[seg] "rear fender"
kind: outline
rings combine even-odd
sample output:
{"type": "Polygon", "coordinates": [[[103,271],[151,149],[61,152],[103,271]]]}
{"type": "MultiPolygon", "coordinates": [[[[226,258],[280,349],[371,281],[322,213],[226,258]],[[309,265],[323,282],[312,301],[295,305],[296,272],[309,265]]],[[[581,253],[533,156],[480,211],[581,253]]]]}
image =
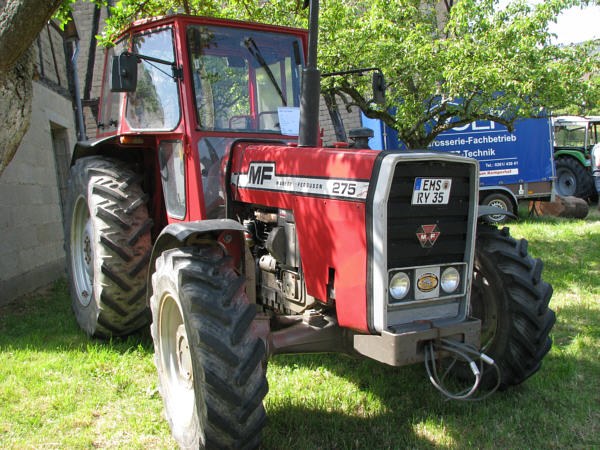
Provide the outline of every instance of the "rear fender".
{"type": "Polygon", "coordinates": [[[583,151],[573,150],[559,150],[554,153],[554,159],[555,159],[561,156],[568,156],[574,158],[581,164],[585,167],[590,167],[590,160],[586,159],[583,151]]]}
{"type": "Polygon", "coordinates": [[[119,142],[118,136],[109,136],[104,138],[82,141],[78,141],[75,145],[71,159],[71,166],[73,166],[78,159],[87,156],[92,156],[105,154],[106,148],[117,146],[119,142]]]}
{"type": "Polygon", "coordinates": [[[151,279],[156,259],[166,250],[183,247],[190,247],[209,241],[222,247],[225,252],[234,258],[234,264],[237,268],[244,260],[244,254],[245,250],[244,235],[245,228],[238,222],[231,219],[215,219],[200,221],[173,223],[166,226],[155,241],[150,258],[147,283],[147,303],[152,295],[152,286],[151,279]]]}
{"type": "Polygon", "coordinates": [[[78,159],[88,156],[105,156],[127,161],[133,161],[141,157],[140,152],[150,149],[155,148],[156,144],[155,136],[149,135],[140,136],[116,135],[83,141],[78,141],[75,145],[71,159],[71,166],[73,166],[78,159]],[[140,141],[133,143],[127,143],[127,138],[132,139],[137,139],[140,141]]]}

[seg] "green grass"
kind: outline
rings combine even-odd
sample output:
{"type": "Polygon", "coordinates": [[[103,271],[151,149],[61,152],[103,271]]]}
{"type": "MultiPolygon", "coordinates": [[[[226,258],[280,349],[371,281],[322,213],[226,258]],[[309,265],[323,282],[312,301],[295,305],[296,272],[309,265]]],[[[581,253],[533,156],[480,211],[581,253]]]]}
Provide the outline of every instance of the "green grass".
{"type": "MultiPolygon", "coordinates": [[[[600,448],[600,215],[595,208],[585,220],[542,218],[526,219],[510,226],[512,235],[529,239],[529,252],[545,261],[544,278],[555,287],[551,305],[558,315],[553,331],[554,345],[539,372],[523,384],[478,403],[447,402],[428,382],[423,365],[395,369],[367,360],[356,360],[340,355],[278,356],[269,361],[268,377],[271,389],[265,401],[268,419],[263,435],[264,449],[338,448],[343,449],[410,448],[600,448]]],[[[0,448],[171,448],[176,447],[162,414],[162,402],[156,390],[156,379],[152,356],[152,343],[147,331],[122,340],[108,342],[89,340],[76,324],[71,312],[64,281],[45,291],[0,309],[0,448]]]]}

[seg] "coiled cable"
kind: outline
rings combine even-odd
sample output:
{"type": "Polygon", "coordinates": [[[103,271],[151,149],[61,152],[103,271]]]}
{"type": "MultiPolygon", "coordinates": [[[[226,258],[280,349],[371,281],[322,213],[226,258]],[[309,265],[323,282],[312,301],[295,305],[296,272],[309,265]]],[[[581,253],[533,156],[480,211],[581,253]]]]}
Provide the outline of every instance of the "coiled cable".
{"type": "Polygon", "coordinates": [[[493,359],[469,345],[447,338],[443,338],[438,341],[430,341],[426,343],[424,348],[425,358],[425,367],[430,380],[434,386],[449,399],[468,401],[481,401],[487,398],[495,392],[499,387],[501,383],[501,374],[500,369],[493,359]],[[451,392],[445,384],[444,380],[459,359],[466,362],[469,366],[474,377],[474,381],[472,385],[459,392],[451,392]],[[496,384],[490,391],[478,397],[473,396],[479,387],[485,372],[485,368],[483,363],[490,366],[494,369],[496,376],[496,384]],[[435,356],[435,350],[440,350],[448,352],[453,355],[453,359],[440,378],[438,373],[438,363],[435,356]],[[479,365],[474,361],[479,360],[479,365]]]}

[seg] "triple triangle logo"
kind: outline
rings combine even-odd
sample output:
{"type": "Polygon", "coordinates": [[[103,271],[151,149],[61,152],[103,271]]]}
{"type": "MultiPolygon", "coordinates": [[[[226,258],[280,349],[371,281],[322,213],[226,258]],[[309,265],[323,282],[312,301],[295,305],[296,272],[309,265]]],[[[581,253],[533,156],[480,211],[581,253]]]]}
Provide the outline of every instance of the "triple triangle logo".
{"type": "Polygon", "coordinates": [[[433,225],[422,225],[417,229],[416,235],[420,244],[424,248],[429,248],[433,246],[437,240],[440,234],[441,234],[436,223],[433,225]]]}

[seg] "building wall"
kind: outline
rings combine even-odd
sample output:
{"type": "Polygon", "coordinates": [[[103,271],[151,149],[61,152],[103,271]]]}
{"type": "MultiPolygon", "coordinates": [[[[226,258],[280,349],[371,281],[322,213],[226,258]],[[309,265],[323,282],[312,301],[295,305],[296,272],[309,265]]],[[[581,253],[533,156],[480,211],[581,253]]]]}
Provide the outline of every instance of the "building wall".
{"type": "Polygon", "coordinates": [[[68,75],[62,36],[58,27],[51,24],[47,24],[39,35],[34,45],[37,49],[36,69],[39,75],[40,79],[60,87],[68,91],[68,75]]]}
{"type": "MultiPolygon", "coordinates": [[[[337,141],[333,124],[330,115],[323,98],[321,96],[320,103],[320,108],[319,119],[320,127],[323,132],[323,144],[326,146],[330,146],[337,141]]],[[[351,129],[362,127],[359,108],[354,107],[349,113],[346,109],[341,100],[337,101],[340,114],[346,134],[346,136],[351,129]]]]}
{"type": "Polygon", "coordinates": [[[42,84],[34,81],[31,125],[22,142],[13,160],[8,166],[0,179],[0,304],[31,291],[52,281],[64,274],[63,232],[59,182],[59,176],[64,177],[65,161],[75,140],[71,100],[42,84]],[[55,155],[59,155],[58,169],[55,155]]]}
{"type": "Polygon", "coordinates": [[[80,93],[83,105],[84,117],[87,138],[92,139],[96,137],[97,127],[97,103],[101,93],[102,73],[104,62],[105,48],[97,44],[95,36],[101,34],[103,30],[108,11],[107,7],[96,7],[93,3],[79,1],[74,5],[73,14],[74,20],[77,25],[80,42],[80,50],[77,62],[77,68],[79,80],[80,93]]]}

